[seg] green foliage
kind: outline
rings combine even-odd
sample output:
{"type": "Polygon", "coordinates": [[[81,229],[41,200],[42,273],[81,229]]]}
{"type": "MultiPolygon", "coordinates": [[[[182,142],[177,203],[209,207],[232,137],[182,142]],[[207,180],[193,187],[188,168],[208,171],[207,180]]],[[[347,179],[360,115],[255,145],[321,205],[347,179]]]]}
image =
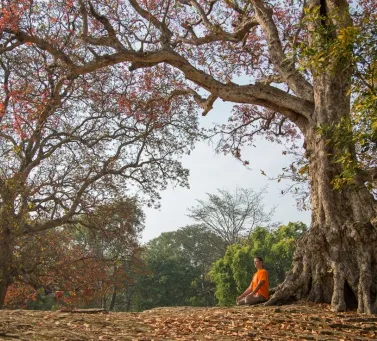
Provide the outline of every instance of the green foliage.
{"type": "Polygon", "coordinates": [[[304,9],[305,15],[303,21],[310,29],[311,37],[311,41],[309,45],[305,40],[298,47],[298,54],[299,60],[302,70],[308,69],[312,70],[314,75],[321,73],[330,72],[332,73],[342,71],[338,68],[346,69],[352,65],[352,56],[355,42],[357,41],[360,30],[358,27],[353,27],[347,16],[335,11],[331,15],[327,12],[325,15],[321,13],[321,6],[312,7],[304,9]]]}
{"type": "Polygon", "coordinates": [[[249,238],[240,243],[229,246],[226,251],[225,256],[217,261],[214,265],[210,273],[211,278],[216,285],[215,295],[220,305],[233,305],[237,296],[245,290],[250,283],[252,275],[255,271],[253,260],[255,256],[261,256],[264,260],[264,264],[269,274],[270,287],[273,287],[284,280],[285,273],[290,269],[296,241],[307,229],[306,225],[300,222],[296,222],[281,226],[275,230],[269,230],[263,227],[259,227],[255,229],[249,238]]]}
{"type": "Polygon", "coordinates": [[[189,260],[172,255],[162,254],[158,256],[152,255],[153,251],[149,250],[145,259],[147,267],[150,273],[140,277],[135,285],[136,292],[132,306],[132,310],[144,310],[164,306],[171,306],[190,305],[190,298],[195,295],[195,289],[192,284],[200,274],[199,270],[190,264],[189,260]]]}
{"type": "Polygon", "coordinates": [[[131,309],[137,311],[163,306],[179,306],[184,305],[207,306],[215,305],[214,286],[210,281],[207,274],[212,263],[224,254],[225,248],[222,239],[201,225],[192,225],[180,229],[176,231],[163,233],[148,243],[143,257],[146,265],[147,273],[138,276],[132,288],[128,289],[134,291],[131,309]]]}
{"type": "MultiPolygon", "coordinates": [[[[338,122],[319,127],[319,132],[327,137],[328,145],[333,150],[334,162],[339,164],[341,171],[332,181],[334,188],[340,190],[346,185],[352,184],[358,172],[374,166],[377,149],[377,24],[375,18],[367,18],[362,21],[363,31],[359,32],[355,40],[354,50],[352,59],[354,70],[352,81],[351,97],[352,101],[352,109],[350,117],[344,118],[338,122]]],[[[374,184],[369,184],[370,189],[374,188],[374,184]]]]}
{"type": "MultiPolygon", "coordinates": [[[[218,300],[218,305],[230,305],[234,304],[236,296],[235,294],[237,291],[235,280],[234,281],[231,265],[231,254],[228,250],[225,257],[219,260],[215,263],[214,267],[210,273],[211,278],[216,285],[215,295],[218,300]]],[[[229,250],[232,246],[229,246],[228,249],[229,250]]]]}

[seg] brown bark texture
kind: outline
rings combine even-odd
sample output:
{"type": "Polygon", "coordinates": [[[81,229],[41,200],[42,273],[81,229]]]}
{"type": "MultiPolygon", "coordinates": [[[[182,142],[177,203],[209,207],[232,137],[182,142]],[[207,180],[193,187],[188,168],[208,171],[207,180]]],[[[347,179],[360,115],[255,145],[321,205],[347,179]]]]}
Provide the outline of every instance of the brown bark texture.
{"type": "Polygon", "coordinates": [[[331,303],[334,312],[356,307],[360,313],[377,313],[377,282],[375,274],[377,274],[377,232],[375,222],[375,205],[374,200],[363,184],[357,183],[352,187],[339,192],[332,190],[330,183],[336,167],[329,162],[325,142],[317,140],[317,144],[313,141],[312,145],[316,160],[311,161],[311,183],[312,223],[308,232],[298,243],[294,258],[292,271],[287,275],[286,279],[279,287],[268,303],[273,304],[291,298],[299,299],[306,298],[311,301],[331,303]]]}
{"type": "Polygon", "coordinates": [[[309,162],[311,194],[312,220],[309,231],[298,243],[294,257],[293,268],[267,304],[273,304],[291,298],[299,299],[306,298],[311,301],[331,303],[333,311],[343,311],[349,308],[356,308],[361,313],[377,313],[377,250],[376,201],[361,180],[355,179],[354,183],[334,191],[331,181],[341,172],[342,165],[333,161],[336,150],[328,144],[326,138],[316,130],[319,125],[338,121],[350,113],[349,103],[347,71],[339,75],[323,74],[315,78],[315,110],[304,134],[307,143],[306,152],[309,162]]]}

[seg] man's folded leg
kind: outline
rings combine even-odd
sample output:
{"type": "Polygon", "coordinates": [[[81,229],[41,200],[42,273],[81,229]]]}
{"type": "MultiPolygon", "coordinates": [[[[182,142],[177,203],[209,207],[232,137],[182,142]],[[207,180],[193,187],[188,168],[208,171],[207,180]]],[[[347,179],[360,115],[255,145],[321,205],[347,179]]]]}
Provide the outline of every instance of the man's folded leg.
{"type": "Polygon", "coordinates": [[[262,295],[252,296],[254,295],[250,295],[246,296],[244,300],[245,300],[245,304],[251,305],[261,303],[266,301],[266,300],[262,295]]]}

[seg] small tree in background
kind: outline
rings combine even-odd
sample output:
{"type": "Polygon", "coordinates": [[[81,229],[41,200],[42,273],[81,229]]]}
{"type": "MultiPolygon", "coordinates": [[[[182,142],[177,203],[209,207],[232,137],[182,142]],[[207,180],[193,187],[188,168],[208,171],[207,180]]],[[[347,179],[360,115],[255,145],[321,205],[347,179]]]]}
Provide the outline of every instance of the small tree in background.
{"type": "Polygon", "coordinates": [[[220,237],[227,246],[238,242],[240,238],[251,234],[253,230],[256,226],[266,225],[270,222],[274,209],[268,212],[264,212],[263,199],[263,195],[267,189],[264,188],[257,192],[250,189],[238,188],[232,193],[231,191],[218,189],[216,194],[211,194],[207,193],[207,200],[197,200],[200,205],[190,208],[190,212],[189,216],[209,229],[220,237]]]}
{"type": "Polygon", "coordinates": [[[197,288],[194,284],[196,279],[200,278],[200,270],[194,267],[189,259],[171,252],[169,248],[163,249],[155,247],[153,239],[151,243],[148,244],[143,256],[147,271],[144,275],[138,276],[133,287],[134,293],[131,304],[131,310],[140,311],[157,307],[191,305],[191,298],[197,295],[197,288]]]}
{"type": "Polygon", "coordinates": [[[140,261],[138,256],[140,252],[139,238],[144,227],[144,214],[140,207],[140,203],[134,198],[129,198],[125,200],[119,200],[107,205],[102,205],[94,212],[83,219],[80,228],[79,233],[76,237],[76,242],[85,248],[90,250],[95,258],[106,262],[106,278],[103,278],[97,282],[97,290],[102,293],[100,306],[108,310],[112,311],[117,303],[117,297],[125,288],[128,282],[132,282],[136,270],[140,265],[140,261]]]}

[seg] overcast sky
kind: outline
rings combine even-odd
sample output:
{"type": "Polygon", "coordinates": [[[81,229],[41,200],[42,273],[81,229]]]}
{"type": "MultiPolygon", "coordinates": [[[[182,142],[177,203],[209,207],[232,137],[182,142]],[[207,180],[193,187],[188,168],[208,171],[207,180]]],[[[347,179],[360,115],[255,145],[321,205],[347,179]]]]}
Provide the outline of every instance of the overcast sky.
{"type": "MultiPolygon", "coordinates": [[[[301,221],[309,225],[310,219],[310,212],[297,211],[295,199],[290,195],[281,195],[281,190],[285,189],[288,183],[269,180],[268,177],[273,177],[278,175],[283,167],[289,164],[289,157],[282,155],[283,147],[266,141],[258,141],[255,148],[242,149],[242,156],[251,163],[248,169],[230,155],[220,155],[215,153],[214,147],[205,142],[198,143],[194,151],[182,159],[183,166],[191,170],[189,179],[190,189],[178,187],[174,188],[170,187],[161,193],[161,209],[144,208],[146,216],[145,228],[141,241],[146,242],[158,236],[163,232],[172,231],[184,226],[195,223],[191,218],[187,217],[189,207],[197,206],[196,199],[206,199],[206,193],[214,193],[219,189],[226,189],[232,192],[237,187],[250,188],[257,192],[264,186],[268,187],[264,197],[263,203],[266,207],[265,211],[268,212],[273,206],[277,206],[272,222],[278,221],[285,225],[289,222],[301,221]],[[261,169],[265,171],[268,176],[261,175],[261,169]]],[[[200,117],[201,126],[209,127],[213,122],[225,122],[231,114],[232,105],[218,100],[213,110],[205,117],[200,117]]]]}

